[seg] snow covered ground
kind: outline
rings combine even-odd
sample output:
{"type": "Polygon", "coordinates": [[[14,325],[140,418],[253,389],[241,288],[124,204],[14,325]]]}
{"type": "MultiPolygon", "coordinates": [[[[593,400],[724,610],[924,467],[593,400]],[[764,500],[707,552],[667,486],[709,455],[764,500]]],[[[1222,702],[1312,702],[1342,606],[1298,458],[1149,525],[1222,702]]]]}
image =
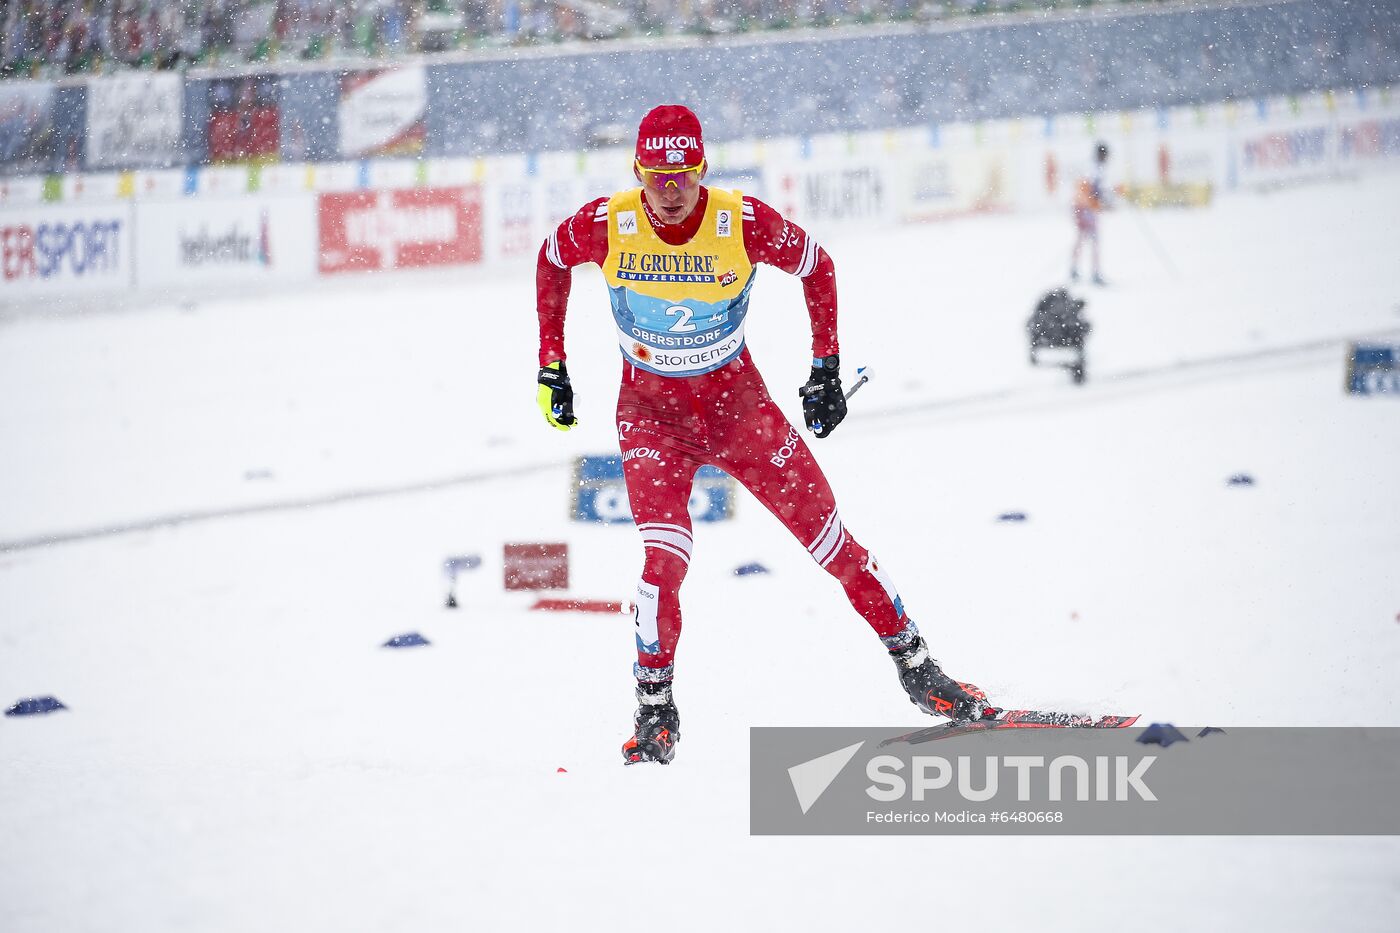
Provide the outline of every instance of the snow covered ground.
{"type": "MultiPolygon", "coordinates": [[[[526,268],[328,286],[313,292],[58,318],[9,312],[0,329],[0,701],[55,693],[71,711],[0,723],[0,929],[7,932],[691,928],[695,929],[1392,929],[1400,910],[1400,842],[1392,838],[749,838],[747,732],[751,725],[919,725],[875,639],[797,544],[753,500],[741,498],[734,523],[699,527],[677,668],[684,737],[675,766],[623,769],[617,749],[630,727],[632,634],[626,617],[532,614],[499,590],[501,543],[513,540],[568,540],[577,595],[626,600],[642,555],[629,527],[578,527],[567,520],[571,457],[610,451],[618,362],[597,272],[577,273],[568,345],[584,426],[566,436],[546,429],[534,408],[533,274],[526,268]],[[456,613],[441,608],[443,557],[482,553],[456,613]],[[395,652],[376,647],[389,635],[419,629],[433,647],[395,652]],[[183,525],[102,536],[79,536],[183,515],[183,525]],[[772,575],[735,579],[733,567],[757,559],[772,575]]],[[[839,432],[813,445],[836,490],[848,528],[885,562],[939,657],[1004,703],[1127,712],[1182,725],[1400,725],[1400,401],[1342,393],[1346,338],[1400,334],[1400,177],[1225,199],[1209,210],[1106,218],[1106,288],[1089,290],[1090,384],[1026,366],[1023,323],[1035,298],[1064,274],[1070,232],[1066,217],[988,217],[939,226],[823,238],[840,270],[843,359],[878,370],[839,432]],[[1157,257],[1147,231],[1168,251],[1176,276],[1157,257]],[[1027,512],[1025,525],[995,522],[1007,510],[1027,512]],[[1257,485],[1226,486],[1241,471],[1257,485]]],[[[749,342],[775,396],[795,420],[808,351],[799,287],[770,269],[756,288],[749,342]]]]}

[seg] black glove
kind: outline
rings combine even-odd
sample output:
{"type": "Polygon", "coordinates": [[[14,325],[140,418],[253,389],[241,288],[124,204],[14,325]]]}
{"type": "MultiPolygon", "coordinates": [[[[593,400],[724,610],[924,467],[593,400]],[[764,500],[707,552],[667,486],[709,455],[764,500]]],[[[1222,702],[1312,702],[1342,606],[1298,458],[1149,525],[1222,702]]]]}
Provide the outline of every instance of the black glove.
{"type": "Polygon", "coordinates": [[[573,409],[573,392],[564,361],[554,361],[539,370],[538,377],[537,401],[542,413],[549,424],[559,430],[570,430],[577,422],[573,409]]]}
{"type": "Polygon", "coordinates": [[[803,413],[806,426],[815,433],[818,438],[826,438],[846,416],[847,407],[839,376],[839,356],[834,354],[821,359],[814,359],[809,381],[799,390],[803,401],[803,413]]]}

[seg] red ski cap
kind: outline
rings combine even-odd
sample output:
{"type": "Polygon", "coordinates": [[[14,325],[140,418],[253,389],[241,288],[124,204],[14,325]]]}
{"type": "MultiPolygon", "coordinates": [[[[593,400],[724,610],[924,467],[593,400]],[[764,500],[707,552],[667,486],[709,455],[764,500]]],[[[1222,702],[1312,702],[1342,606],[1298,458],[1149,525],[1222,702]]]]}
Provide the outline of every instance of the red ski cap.
{"type": "Polygon", "coordinates": [[[636,148],[636,160],[643,169],[673,169],[699,166],[704,159],[704,147],[700,122],[691,110],[681,105],[662,105],[653,109],[644,116],[639,126],[636,148]]]}

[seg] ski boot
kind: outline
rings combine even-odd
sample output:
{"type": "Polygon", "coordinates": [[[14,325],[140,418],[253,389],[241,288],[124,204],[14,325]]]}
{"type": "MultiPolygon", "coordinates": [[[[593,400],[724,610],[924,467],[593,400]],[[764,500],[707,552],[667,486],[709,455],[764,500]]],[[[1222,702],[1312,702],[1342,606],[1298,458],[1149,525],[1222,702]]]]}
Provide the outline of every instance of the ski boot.
{"type": "Polygon", "coordinates": [[[672,696],[670,680],[659,683],[639,682],[636,687],[636,696],[639,705],[634,717],[635,735],[625,742],[622,748],[625,764],[629,765],[644,762],[655,762],[667,766],[674,756],[676,744],[679,739],[679,715],[672,696]]]}
{"type": "Polygon", "coordinates": [[[994,718],[1002,711],[990,705],[984,692],[974,685],[958,682],[947,675],[930,655],[923,637],[917,637],[909,643],[889,651],[896,665],[901,683],[913,704],[926,713],[946,717],[959,723],[994,718]]]}

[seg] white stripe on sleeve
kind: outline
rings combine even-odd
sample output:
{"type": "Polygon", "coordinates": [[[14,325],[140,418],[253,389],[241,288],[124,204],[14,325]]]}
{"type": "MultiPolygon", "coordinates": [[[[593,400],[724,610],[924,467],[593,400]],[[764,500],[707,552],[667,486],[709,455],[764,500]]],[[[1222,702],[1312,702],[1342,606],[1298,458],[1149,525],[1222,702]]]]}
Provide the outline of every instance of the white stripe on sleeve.
{"type": "Polygon", "coordinates": [[[798,278],[804,278],[810,275],[816,268],[819,246],[809,234],[805,241],[803,257],[795,274],[798,278]]]}

